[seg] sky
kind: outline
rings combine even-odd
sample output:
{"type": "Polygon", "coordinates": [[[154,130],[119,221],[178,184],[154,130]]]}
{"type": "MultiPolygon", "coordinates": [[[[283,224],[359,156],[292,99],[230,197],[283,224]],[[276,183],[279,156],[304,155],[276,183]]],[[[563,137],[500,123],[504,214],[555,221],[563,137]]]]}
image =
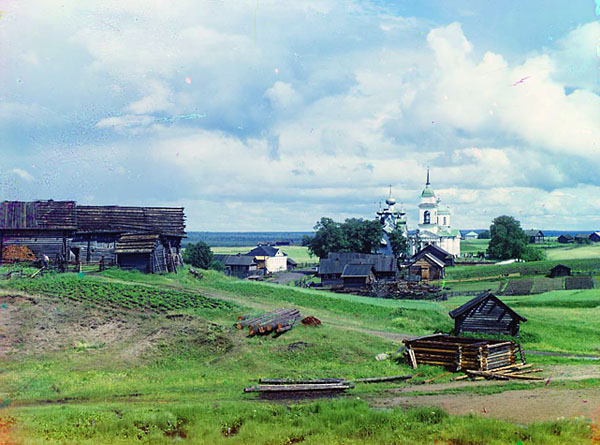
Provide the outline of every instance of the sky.
{"type": "Polygon", "coordinates": [[[56,199],[98,205],[185,206],[189,231],[307,231],[324,215],[339,220],[352,217],[372,219],[392,187],[394,197],[407,208],[409,229],[417,225],[417,206],[428,166],[436,195],[451,209],[453,226],[458,229],[487,228],[494,216],[514,215],[525,228],[568,230],[600,230],[600,0],[482,1],[282,0],[87,0],[83,2],[0,0],[0,198],[11,200],[56,199]]]}

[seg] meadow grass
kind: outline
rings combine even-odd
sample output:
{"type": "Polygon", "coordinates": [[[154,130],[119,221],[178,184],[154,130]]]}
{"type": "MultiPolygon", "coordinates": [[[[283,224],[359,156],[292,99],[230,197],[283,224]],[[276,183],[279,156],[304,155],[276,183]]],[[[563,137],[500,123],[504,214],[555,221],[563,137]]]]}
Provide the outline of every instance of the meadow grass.
{"type": "Polygon", "coordinates": [[[600,258],[600,243],[586,245],[570,244],[569,245],[559,244],[560,247],[551,248],[546,250],[547,258],[550,260],[564,260],[575,259],[596,258],[600,258]]]}

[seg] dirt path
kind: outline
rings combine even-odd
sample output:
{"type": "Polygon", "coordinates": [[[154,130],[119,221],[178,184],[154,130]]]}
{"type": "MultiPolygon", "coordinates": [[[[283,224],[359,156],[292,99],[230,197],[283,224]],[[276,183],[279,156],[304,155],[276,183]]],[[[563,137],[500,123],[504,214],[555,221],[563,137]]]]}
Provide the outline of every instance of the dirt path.
{"type": "Polygon", "coordinates": [[[486,417],[490,417],[507,420],[518,423],[528,423],[534,421],[549,421],[562,417],[566,418],[581,417],[597,421],[600,414],[600,389],[573,390],[563,389],[542,388],[527,390],[513,390],[491,395],[478,395],[470,393],[430,395],[417,397],[403,396],[377,401],[371,405],[378,407],[384,407],[401,406],[405,407],[428,406],[439,406],[451,414],[463,415],[472,413],[486,417]]]}

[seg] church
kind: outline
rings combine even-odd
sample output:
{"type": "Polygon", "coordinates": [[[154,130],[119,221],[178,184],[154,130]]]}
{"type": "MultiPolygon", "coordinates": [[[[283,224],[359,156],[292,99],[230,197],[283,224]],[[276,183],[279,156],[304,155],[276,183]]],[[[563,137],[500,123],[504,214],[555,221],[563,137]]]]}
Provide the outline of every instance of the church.
{"type": "Polygon", "coordinates": [[[388,234],[395,229],[400,229],[409,240],[410,255],[414,254],[424,247],[431,244],[439,247],[456,257],[460,256],[460,242],[461,238],[460,231],[451,228],[451,214],[449,208],[442,204],[431,187],[429,170],[428,168],[426,184],[420,196],[419,211],[419,222],[415,232],[409,232],[407,222],[406,214],[403,207],[399,212],[395,207],[396,201],[391,195],[391,187],[389,196],[386,201],[387,207],[377,212],[377,217],[383,226],[384,233],[380,253],[391,254],[391,248],[389,244],[388,234]]]}

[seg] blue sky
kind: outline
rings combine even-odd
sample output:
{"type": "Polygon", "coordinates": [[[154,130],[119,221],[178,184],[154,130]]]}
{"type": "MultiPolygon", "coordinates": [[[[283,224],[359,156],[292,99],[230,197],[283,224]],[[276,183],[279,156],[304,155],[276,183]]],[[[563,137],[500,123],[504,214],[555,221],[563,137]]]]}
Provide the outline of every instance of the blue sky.
{"type": "Polygon", "coordinates": [[[433,187],[452,211],[456,228],[487,227],[495,216],[507,213],[520,219],[524,228],[600,229],[600,21],[593,1],[385,1],[315,0],[288,2],[259,0],[149,1],[22,2],[5,0],[0,5],[0,196],[5,199],[73,199],[86,204],[185,205],[189,230],[309,230],[320,217],[372,217],[392,184],[396,200],[404,202],[413,226],[427,166],[431,166],[433,187]]]}

